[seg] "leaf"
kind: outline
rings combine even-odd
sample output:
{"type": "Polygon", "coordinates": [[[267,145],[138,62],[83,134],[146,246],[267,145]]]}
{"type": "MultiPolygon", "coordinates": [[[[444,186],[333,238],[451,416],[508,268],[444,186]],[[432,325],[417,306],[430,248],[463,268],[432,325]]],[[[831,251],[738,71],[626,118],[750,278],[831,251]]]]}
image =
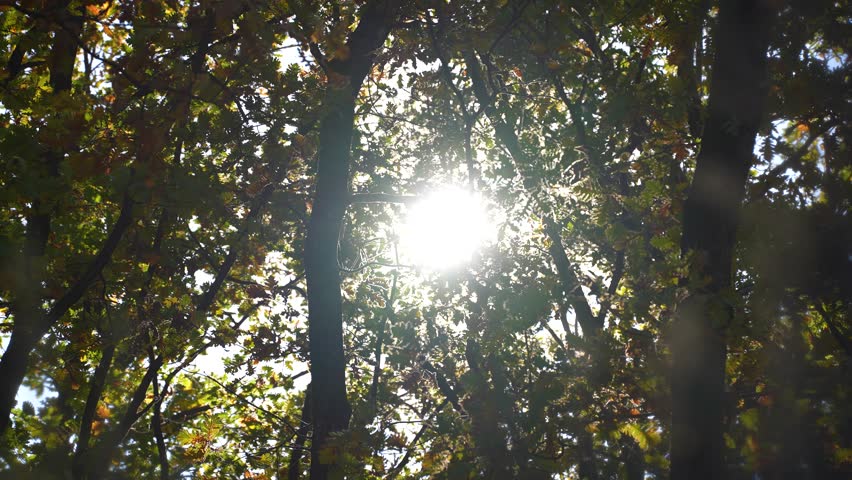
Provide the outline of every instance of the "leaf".
{"type": "Polygon", "coordinates": [[[625,423],[618,430],[634,439],[639,447],[644,451],[648,451],[650,444],[649,439],[645,432],[635,423],[625,423]]]}
{"type": "Polygon", "coordinates": [[[753,431],[757,431],[758,427],[759,417],[759,412],[757,408],[750,408],[740,414],[740,421],[747,430],[753,431]]]}

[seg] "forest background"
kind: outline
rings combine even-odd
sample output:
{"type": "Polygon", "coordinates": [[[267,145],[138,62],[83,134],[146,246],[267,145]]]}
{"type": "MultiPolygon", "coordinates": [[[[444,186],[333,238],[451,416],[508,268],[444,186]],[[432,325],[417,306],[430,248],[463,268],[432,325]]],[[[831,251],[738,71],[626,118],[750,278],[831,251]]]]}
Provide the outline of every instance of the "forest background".
{"type": "MultiPolygon", "coordinates": [[[[850,130],[852,13],[846,0],[605,0],[594,2],[542,0],[359,0],[337,2],[266,0],[0,0],[0,323],[0,477],[47,479],[151,478],[578,479],[838,479],[852,476],[852,421],[850,405],[852,258],[850,130]],[[489,230],[476,250],[450,264],[425,265],[405,238],[406,220],[423,200],[461,193],[482,202],[489,230]]],[[[470,223],[446,203],[427,233],[453,246],[470,223]]]]}

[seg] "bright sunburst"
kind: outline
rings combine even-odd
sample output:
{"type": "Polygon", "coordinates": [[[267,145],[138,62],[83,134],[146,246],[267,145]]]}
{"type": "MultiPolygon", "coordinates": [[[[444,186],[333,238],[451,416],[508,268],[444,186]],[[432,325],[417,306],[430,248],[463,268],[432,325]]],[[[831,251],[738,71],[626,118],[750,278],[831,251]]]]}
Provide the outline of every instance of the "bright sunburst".
{"type": "Polygon", "coordinates": [[[493,229],[485,205],[480,196],[459,188],[447,188],[429,194],[409,208],[401,239],[404,252],[419,266],[438,269],[447,269],[468,261],[476,250],[491,237],[493,229]]]}

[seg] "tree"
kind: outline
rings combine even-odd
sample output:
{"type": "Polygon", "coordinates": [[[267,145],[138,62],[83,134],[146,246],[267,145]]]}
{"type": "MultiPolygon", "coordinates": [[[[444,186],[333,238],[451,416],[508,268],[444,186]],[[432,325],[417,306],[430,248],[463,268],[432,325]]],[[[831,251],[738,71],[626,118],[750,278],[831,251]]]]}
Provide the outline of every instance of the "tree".
{"type": "Polygon", "coordinates": [[[716,28],[716,47],[706,120],[694,175],[684,208],[681,247],[685,254],[692,255],[687,273],[688,297],[680,301],[672,339],[672,478],[718,478],[728,476],[722,453],[726,343],[726,328],[733,320],[733,306],[730,301],[733,278],[733,257],[740,206],[744,198],[745,184],[751,164],[754,141],[763,113],[766,78],[766,53],[774,11],[759,2],[731,2],[720,5],[719,22],[716,28]]]}
{"type": "MultiPolygon", "coordinates": [[[[305,271],[308,291],[309,337],[312,383],[312,405],[313,431],[311,453],[311,478],[325,479],[335,468],[328,464],[338,463],[330,438],[332,434],[346,430],[349,424],[351,412],[346,392],[342,307],[338,258],[338,242],[345,209],[349,201],[350,152],[356,101],[365,78],[371,71],[377,51],[383,46],[398,14],[399,1],[367,3],[357,25],[345,42],[335,38],[335,49],[327,55],[321,54],[317,45],[312,43],[311,48],[324,70],[326,83],[320,127],[315,191],[305,245],[305,271]]],[[[346,31],[346,24],[334,26],[333,34],[346,31]]]]}

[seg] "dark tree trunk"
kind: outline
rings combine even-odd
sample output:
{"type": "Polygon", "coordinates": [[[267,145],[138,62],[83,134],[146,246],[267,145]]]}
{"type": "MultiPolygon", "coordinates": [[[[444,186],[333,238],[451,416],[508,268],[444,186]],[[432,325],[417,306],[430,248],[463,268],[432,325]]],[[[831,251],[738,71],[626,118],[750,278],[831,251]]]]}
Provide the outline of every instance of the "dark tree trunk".
{"type": "Polygon", "coordinates": [[[351,411],[346,395],[340,281],[337,259],[337,245],[348,192],[349,158],[354,115],[354,99],[348,88],[333,87],[330,81],[324,107],[327,112],[321,124],[319,158],[316,192],[306,238],[305,260],[309,313],[309,336],[312,382],[315,394],[313,398],[315,415],[314,436],[312,447],[311,479],[327,478],[328,466],[320,463],[320,453],[330,433],[344,430],[348,427],[351,411]]]}
{"type": "Polygon", "coordinates": [[[732,319],[733,308],[725,296],[731,292],[733,271],[732,264],[739,209],[744,196],[745,185],[752,158],[754,140],[761,118],[767,78],[766,56],[772,12],[765,2],[757,0],[728,0],[721,2],[707,118],[694,177],[685,207],[683,222],[682,251],[691,256],[689,279],[685,279],[690,296],[679,305],[672,334],[672,419],[671,478],[697,480],[726,478],[723,450],[722,425],[725,380],[726,328],[732,319]]]}
{"type": "Polygon", "coordinates": [[[381,380],[382,372],[382,361],[383,348],[385,340],[387,324],[392,321],[394,312],[393,308],[393,304],[395,300],[397,288],[397,275],[394,274],[389,293],[385,299],[385,306],[383,314],[378,327],[376,342],[374,349],[374,366],[372,378],[367,400],[369,413],[370,417],[366,423],[372,422],[378,413],[378,391],[381,380]]]}
{"type": "Polygon", "coordinates": [[[513,420],[501,406],[499,401],[500,393],[490,385],[484,368],[485,360],[482,356],[478,345],[473,338],[469,338],[466,345],[465,356],[468,364],[471,381],[468,396],[465,401],[465,410],[470,414],[471,432],[477,452],[481,458],[485,460],[485,466],[483,478],[496,479],[513,478],[515,469],[512,455],[508,448],[508,433],[501,425],[501,420],[508,426],[513,420]]]}
{"type": "Polygon", "coordinates": [[[645,480],[645,465],[644,454],[640,447],[634,439],[628,436],[624,436],[621,441],[622,445],[622,461],[624,465],[624,475],[626,480],[645,480]]]}
{"type": "Polygon", "coordinates": [[[91,431],[98,405],[105,386],[107,377],[112,364],[116,348],[115,344],[111,342],[105,347],[101,358],[90,381],[90,387],[81,422],[72,464],[72,475],[74,479],[79,479],[83,477],[84,473],[83,459],[88,449],[91,435],[91,431]]]}
{"type": "Polygon", "coordinates": [[[34,335],[23,330],[14,331],[0,361],[0,400],[0,432],[6,431],[11,422],[10,413],[16,401],[16,395],[25,375],[28,364],[30,352],[34,349],[38,341],[34,335]]]}
{"type": "Polygon", "coordinates": [[[346,394],[340,278],[337,260],[337,248],[341,225],[349,194],[348,189],[351,141],[353,132],[355,100],[363,82],[372,67],[375,53],[385,43],[398,8],[398,1],[373,1],[364,6],[359,24],[348,40],[349,56],[345,59],[333,59],[325,65],[328,78],[320,127],[318,170],[316,176],[316,188],[307,234],[305,252],[305,270],[308,290],[309,330],[314,428],[312,444],[311,479],[326,479],[332,470],[335,454],[328,444],[329,435],[348,428],[351,410],[346,394]]]}

